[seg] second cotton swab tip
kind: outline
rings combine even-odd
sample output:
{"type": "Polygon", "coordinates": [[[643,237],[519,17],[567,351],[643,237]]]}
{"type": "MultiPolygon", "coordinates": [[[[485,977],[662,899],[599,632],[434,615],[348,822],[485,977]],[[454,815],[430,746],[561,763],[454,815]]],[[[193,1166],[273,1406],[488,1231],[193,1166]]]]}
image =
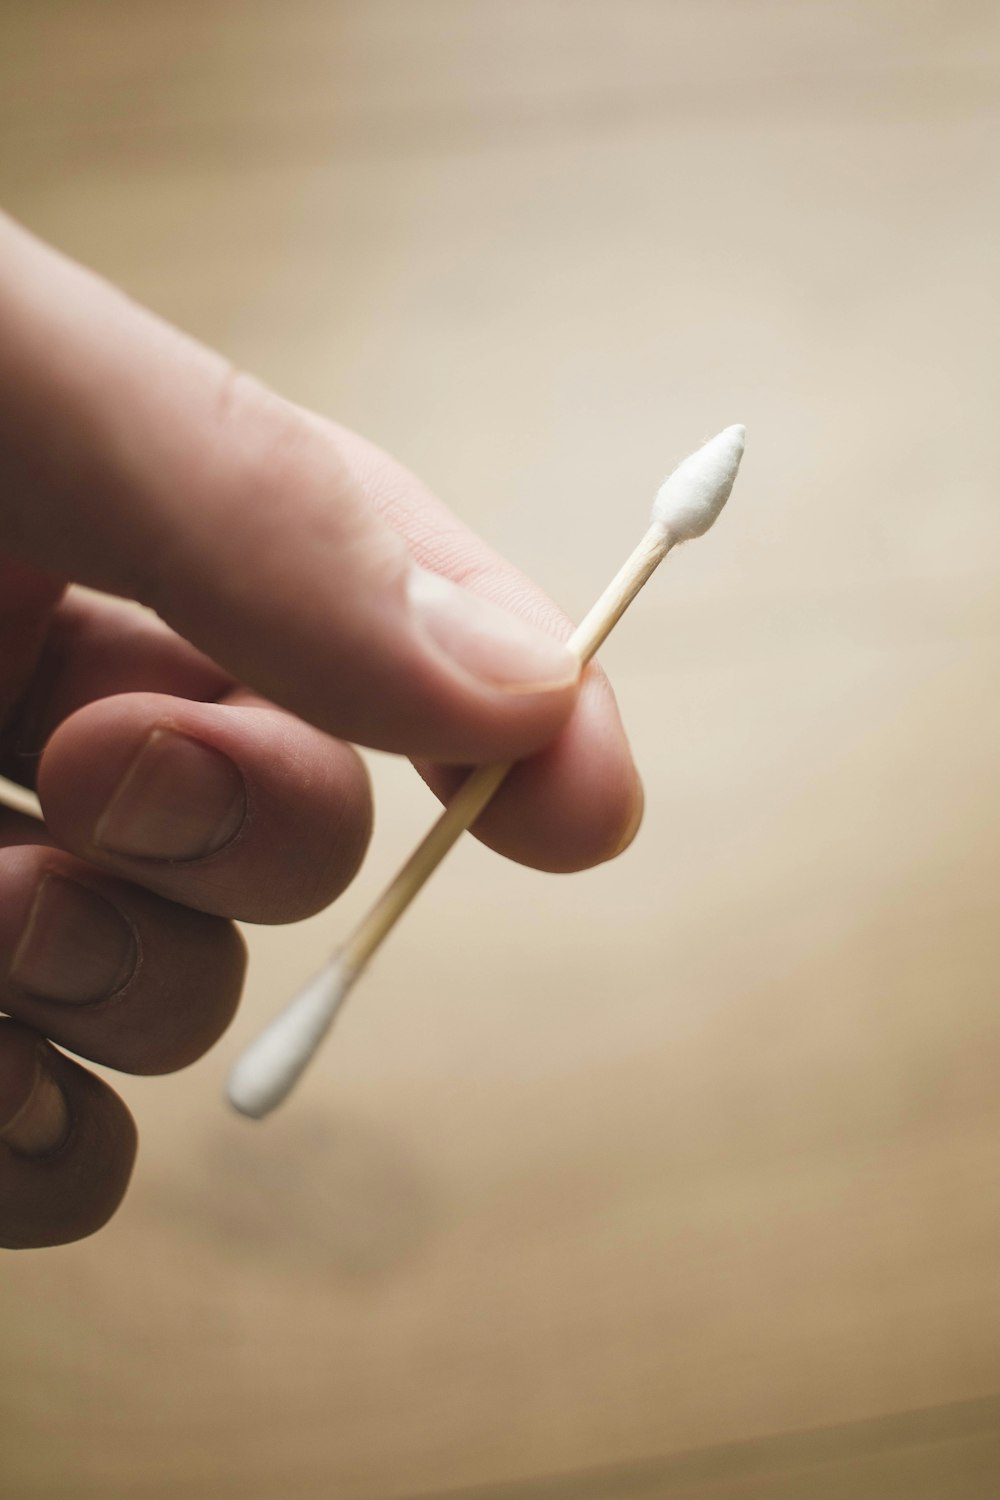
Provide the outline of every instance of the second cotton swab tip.
{"type": "Polygon", "coordinates": [[[356,976],[335,957],[299,993],[291,1003],[271,1022],[238,1059],[229,1076],[226,1094],[235,1108],[248,1117],[259,1119],[271,1112],[289,1093],[330,1027],[356,976]]]}

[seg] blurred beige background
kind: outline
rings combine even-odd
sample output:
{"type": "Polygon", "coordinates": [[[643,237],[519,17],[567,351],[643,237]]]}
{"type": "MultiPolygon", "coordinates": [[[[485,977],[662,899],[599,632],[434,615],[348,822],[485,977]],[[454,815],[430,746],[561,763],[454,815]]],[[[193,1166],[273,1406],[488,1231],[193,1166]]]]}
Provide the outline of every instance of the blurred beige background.
{"type": "Polygon", "coordinates": [[[605,651],[648,788],[648,817],[636,848],[618,865],[566,880],[515,869],[469,842],[440,874],[382,958],[303,1090],[275,1121],[255,1129],[225,1112],[219,1090],[237,1048],[322,956],[428,822],[432,800],[405,767],[375,760],[380,825],[367,867],[338,910],[297,929],[254,932],[248,1001],[231,1035],[184,1077],[121,1084],[145,1131],[137,1179],[120,1218],[87,1244],[5,1258],[0,1285],[0,1488],[6,1500],[405,1500],[416,1496],[995,1497],[1000,1483],[1000,804],[997,264],[1000,11],[986,0],[469,0],[145,0],[7,0],[0,11],[0,189],[15,215],[291,395],[362,429],[415,467],[458,511],[579,615],[630,545],[664,469],[723,424],[747,422],[748,458],[730,511],[711,539],[676,557],[605,651]]]}

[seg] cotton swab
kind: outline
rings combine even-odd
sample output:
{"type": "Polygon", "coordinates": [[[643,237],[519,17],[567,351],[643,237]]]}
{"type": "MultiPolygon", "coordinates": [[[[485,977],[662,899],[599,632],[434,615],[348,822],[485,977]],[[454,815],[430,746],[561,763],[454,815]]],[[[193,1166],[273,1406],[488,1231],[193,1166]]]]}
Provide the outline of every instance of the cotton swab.
{"type": "MultiPolygon", "coordinates": [[[[413,854],[337,953],[237,1060],[228,1082],[228,1098],[237,1110],[253,1118],[262,1118],[284,1100],[314,1054],[364,967],[448,851],[486,806],[511,768],[507,763],[480,768],[469,775],[413,854]]],[[[730,426],[682,462],[658,490],[647,531],[625,563],[566,643],[585,667],[667,553],[677,544],[703,535],[716,520],[730,494],[743,453],[745,430],[741,425],[730,426]]]]}

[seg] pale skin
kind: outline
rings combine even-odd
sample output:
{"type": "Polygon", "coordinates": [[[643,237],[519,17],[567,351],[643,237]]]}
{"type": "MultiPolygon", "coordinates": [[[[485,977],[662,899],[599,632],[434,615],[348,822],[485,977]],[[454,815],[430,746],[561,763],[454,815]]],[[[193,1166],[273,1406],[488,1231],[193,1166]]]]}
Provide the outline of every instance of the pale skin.
{"type": "Polygon", "coordinates": [[[608,684],[594,668],[580,681],[563,643],[571,626],[538,589],[497,556],[399,465],[357,435],[288,403],[0,217],[0,771],[39,792],[45,826],[0,807],[0,1011],[0,1165],[0,1244],[21,1247],[67,1242],[97,1230],[119,1206],[134,1163],[136,1130],[123,1102],[66,1052],[135,1074],[170,1072],[196,1060],[224,1031],[240,997],[246,956],[232,919],[278,924],[313,914],[335,899],[355,875],[370,835],[371,791],[354,743],[407,755],[443,797],[471,763],[521,761],[476,826],[477,836],[508,857],[548,871],[576,871],[611,857],[630,843],[641,817],[642,793],[608,684]],[[138,600],[157,614],[138,614],[120,600],[138,600]]]}

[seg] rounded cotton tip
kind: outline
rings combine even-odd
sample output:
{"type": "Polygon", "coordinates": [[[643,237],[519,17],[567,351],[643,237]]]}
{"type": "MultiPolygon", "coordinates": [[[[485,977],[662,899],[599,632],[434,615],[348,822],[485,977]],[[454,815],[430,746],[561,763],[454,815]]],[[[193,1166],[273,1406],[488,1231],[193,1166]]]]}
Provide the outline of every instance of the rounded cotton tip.
{"type": "Polygon", "coordinates": [[[674,542],[682,542],[703,535],[714,523],[730,495],[744,450],[745,428],[738,423],[725,429],[682,462],[669,476],[660,488],[653,506],[652,517],[666,528],[674,542]]]}
{"type": "Polygon", "coordinates": [[[306,1067],[329,1028],[355,977],[335,961],[310,981],[288,1006],[245,1051],[233,1067],[227,1086],[227,1098],[237,1110],[252,1118],[263,1118],[284,1100],[306,1067]]]}

